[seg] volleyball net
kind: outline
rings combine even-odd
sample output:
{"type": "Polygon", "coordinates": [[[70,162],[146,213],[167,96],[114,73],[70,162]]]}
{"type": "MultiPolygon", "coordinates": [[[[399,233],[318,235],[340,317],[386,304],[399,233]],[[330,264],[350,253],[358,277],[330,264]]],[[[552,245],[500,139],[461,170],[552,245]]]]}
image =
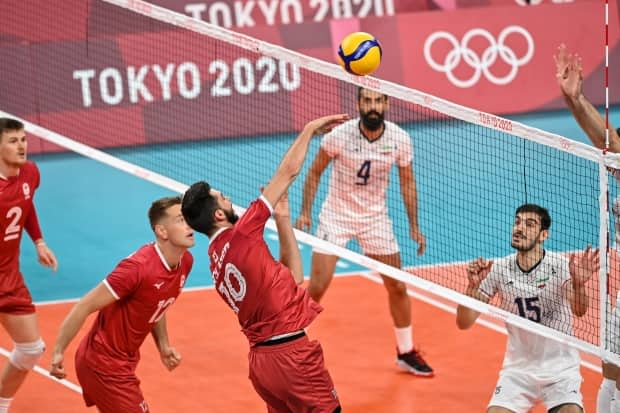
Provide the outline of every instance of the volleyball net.
{"type": "MultiPolygon", "coordinates": [[[[614,333],[611,322],[618,282],[613,245],[616,234],[611,206],[618,190],[611,171],[620,167],[620,159],[589,146],[488,113],[477,111],[403,86],[370,77],[356,77],[346,73],[327,55],[323,61],[138,0],[103,0],[92,2],[84,9],[58,12],[59,25],[81,28],[74,41],[58,43],[57,47],[41,48],[37,44],[15,45],[13,53],[17,63],[8,75],[15,83],[36,82],[37,96],[18,98],[0,111],[0,116],[22,117],[30,133],[41,139],[31,146],[38,153],[71,150],[180,193],[190,184],[201,179],[229,195],[240,210],[259,195],[259,188],[269,180],[290,143],[308,120],[328,114],[345,112],[357,118],[359,86],[388,95],[389,106],[385,120],[396,123],[411,136],[420,228],[427,240],[426,254],[417,256],[417,244],[412,240],[396,167],[391,170],[386,205],[401,252],[402,270],[366,258],[355,241],[345,249],[313,236],[321,207],[327,193],[330,170],[322,177],[313,208],[314,229],[308,233],[297,231],[298,240],[423,290],[523,328],[565,342],[591,354],[620,360],[605,340],[614,333]],[[586,315],[571,322],[569,314],[546,326],[538,322],[536,304],[515,304],[515,313],[499,308],[495,300],[488,305],[463,295],[467,282],[466,263],[476,257],[497,258],[514,253],[510,245],[516,207],[528,202],[548,208],[553,222],[544,248],[567,255],[584,250],[589,245],[601,248],[601,272],[586,284],[590,306],[586,315]]],[[[304,182],[310,163],[319,150],[320,138],[312,142],[305,168],[288,193],[294,219],[300,214],[304,182]]],[[[371,177],[375,170],[371,163],[370,170],[360,169],[357,178],[371,177]]],[[[545,295],[545,280],[534,280],[545,295]]],[[[356,196],[365,196],[362,184],[356,196]]],[[[385,147],[386,155],[397,148],[385,147]]]]}

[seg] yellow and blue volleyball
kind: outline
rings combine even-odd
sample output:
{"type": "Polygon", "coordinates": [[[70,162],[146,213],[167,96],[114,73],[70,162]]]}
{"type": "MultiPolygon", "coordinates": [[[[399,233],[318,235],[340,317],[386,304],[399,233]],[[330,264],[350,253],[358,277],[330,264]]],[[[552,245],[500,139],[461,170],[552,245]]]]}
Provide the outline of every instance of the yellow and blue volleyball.
{"type": "Polygon", "coordinates": [[[368,33],[362,32],[355,32],[346,36],[340,44],[338,52],[338,60],[340,64],[346,71],[355,75],[362,76],[370,74],[378,68],[381,61],[382,51],[380,44],[374,36],[368,33]]]}

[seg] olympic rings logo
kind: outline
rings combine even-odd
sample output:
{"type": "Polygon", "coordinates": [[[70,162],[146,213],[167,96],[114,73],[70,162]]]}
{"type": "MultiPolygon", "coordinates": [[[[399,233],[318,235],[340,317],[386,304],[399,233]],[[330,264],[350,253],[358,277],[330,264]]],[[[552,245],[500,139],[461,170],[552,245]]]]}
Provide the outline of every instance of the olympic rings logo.
{"type": "Polygon", "coordinates": [[[516,77],[519,67],[524,65],[530,61],[534,53],[534,41],[530,33],[521,26],[512,25],[503,29],[496,40],[487,30],[479,28],[472,29],[467,32],[459,44],[455,36],[448,32],[442,31],[435,32],[426,39],[424,46],[424,56],[427,62],[434,70],[445,73],[450,82],[459,88],[469,88],[476,84],[483,74],[492,83],[498,85],[505,85],[511,82],[516,77]],[[520,35],[527,41],[527,50],[524,56],[518,58],[515,52],[504,43],[511,34],[520,35]],[[431,50],[434,42],[445,38],[452,46],[452,50],[445,56],[443,63],[439,63],[433,58],[431,50]],[[460,63],[461,59],[475,71],[470,78],[465,80],[457,78],[453,71],[460,63]],[[494,75],[490,69],[499,57],[512,68],[505,76],[499,77],[494,75]],[[478,36],[488,41],[489,45],[480,56],[468,46],[471,40],[478,36]]]}

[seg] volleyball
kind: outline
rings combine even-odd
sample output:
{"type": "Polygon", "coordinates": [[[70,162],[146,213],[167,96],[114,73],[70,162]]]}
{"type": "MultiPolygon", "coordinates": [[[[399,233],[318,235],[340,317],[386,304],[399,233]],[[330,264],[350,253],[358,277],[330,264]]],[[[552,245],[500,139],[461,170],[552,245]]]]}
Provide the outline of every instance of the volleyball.
{"type": "Polygon", "coordinates": [[[355,32],[346,36],[340,44],[338,52],[338,60],[340,64],[346,71],[355,75],[362,76],[370,74],[378,68],[381,61],[382,53],[381,47],[377,39],[373,35],[363,32],[355,32]]]}

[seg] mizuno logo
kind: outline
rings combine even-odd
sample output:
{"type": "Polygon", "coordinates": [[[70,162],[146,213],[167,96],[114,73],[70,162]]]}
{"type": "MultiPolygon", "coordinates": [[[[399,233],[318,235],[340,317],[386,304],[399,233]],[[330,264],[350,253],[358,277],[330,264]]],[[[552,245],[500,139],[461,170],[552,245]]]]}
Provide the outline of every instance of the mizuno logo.
{"type": "Polygon", "coordinates": [[[161,281],[163,282],[156,283],[152,284],[159,290],[161,287],[165,282],[161,281]]]}

